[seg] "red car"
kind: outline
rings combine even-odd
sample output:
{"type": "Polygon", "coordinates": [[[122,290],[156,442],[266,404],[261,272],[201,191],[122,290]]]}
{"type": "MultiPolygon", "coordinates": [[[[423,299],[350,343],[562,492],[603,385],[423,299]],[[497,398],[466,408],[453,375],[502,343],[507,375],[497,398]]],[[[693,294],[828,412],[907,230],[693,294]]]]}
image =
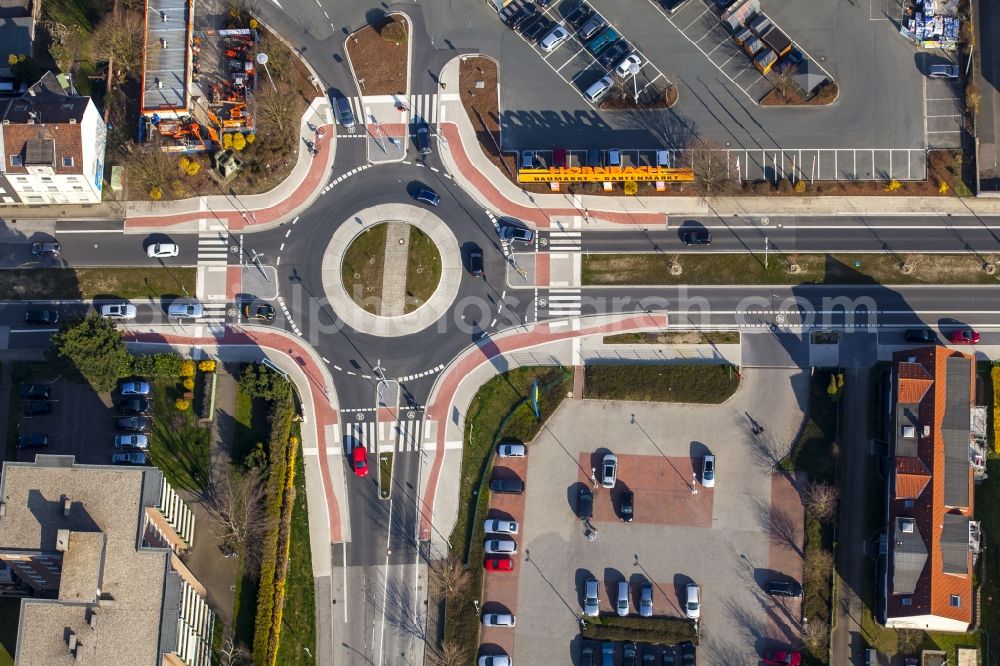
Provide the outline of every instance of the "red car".
{"type": "Polygon", "coordinates": [[[777,666],[801,666],[802,657],[800,652],[776,651],[766,651],[764,657],[764,663],[768,665],[777,666]]]}
{"type": "Polygon", "coordinates": [[[484,562],[484,567],[486,571],[495,572],[506,572],[513,571],[514,567],[513,559],[505,558],[487,558],[484,562]]]}
{"type": "Polygon", "coordinates": [[[359,477],[364,477],[368,474],[367,449],[362,445],[359,444],[354,446],[352,453],[352,466],[355,474],[359,477]]]}
{"type": "Polygon", "coordinates": [[[952,344],[976,344],[980,342],[980,334],[976,331],[970,328],[956,330],[951,333],[949,339],[952,344]]]}

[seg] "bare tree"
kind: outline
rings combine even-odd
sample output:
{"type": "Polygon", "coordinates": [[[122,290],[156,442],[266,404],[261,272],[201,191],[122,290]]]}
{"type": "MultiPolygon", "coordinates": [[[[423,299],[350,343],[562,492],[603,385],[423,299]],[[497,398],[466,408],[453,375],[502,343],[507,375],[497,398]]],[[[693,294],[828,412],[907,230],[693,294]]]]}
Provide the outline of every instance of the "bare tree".
{"type": "Polygon", "coordinates": [[[137,74],[141,63],[144,47],[144,19],[140,13],[131,11],[121,11],[108,14],[96,28],[91,38],[91,50],[94,57],[99,60],[113,62],[114,73],[109,73],[119,84],[124,82],[129,76],[137,74]]]}
{"type": "Polygon", "coordinates": [[[464,567],[460,559],[454,554],[450,554],[446,557],[433,561],[428,569],[432,581],[443,594],[448,601],[453,602],[462,597],[469,589],[471,581],[471,572],[464,567]]]}
{"type": "Polygon", "coordinates": [[[827,577],[832,572],[833,564],[833,557],[830,551],[820,548],[813,547],[806,551],[803,570],[805,579],[808,584],[813,584],[822,586],[827,583],[827,577]]]}
{"type": "Polygon", "coordinates": [[[703,197],[712,197],[723,193],[731,184],[731,176],[726,155],[714,145],[704,140],[697,140],[687,149],[687,156],[690,166],[693,170],[695,187],[703,197]]]}
{"type": "Polygon", "coordinates": [[[266,493],[266,485],[263,471],[259,468],[253,467],[241,474],[231,473],[227,483],[215,487],[210,499],[212,508],[218,516],[219,530],[216,535],[238,550],[243,554],[244,567],[254,573],[260,565],[260,550],[261,540],[267,528],[267,522],[263,506],[266,493]]]}
{"type": "Polygon", "coordinates": [[[804,500],[807,510],[818,520],[826,522],[833,518],[836,512],[837,504],[839,497],[839,488],[825,483],[812,483],[806,488],[804,500]]]}
{"type": "Polygon", "coordinates": [[[172,174],[176,173],[176,164],[173,158],[162,152],[157,144],[142,146],[131,144],[124,145],[123,150],[128,156],[125,161],[126,181],[129,191],[129,198],[138,199],[147,197],[153,188],[166,190],[168,180],[172,174]]]}
{"type": "Polygon", "coordinates": [[[823,653],[826,649],[829,637],[829,625],[821,619],[814,619],[803,626],[802,631],[802,640],[804,645],[814,654],[823,653]]]}
{"type": "Polygon", "coordinates": [[[224,639],[219,651],[221,666],[246,666],[252,663],[252,653],[242,644],[236,643],[230,634],[224,639]]]}
{"type": "Polygon", "coordinates": [[[468,663],[469,658],[464,647],[453,641],[445,641],[440,650],[432,649],[428,650],[429,663],[433,666],[463,666],[468,663]]]}
{"type": "Polygon", "coordinates": [[[275,81],[276,89],[269,85],[258,86],[256,92],[251,95],[249,99],[252,114],[259,133],[273,140],[276,145],[291,139],[291,134],[298,121],[294,95],[287,85],[280,81],[275,81]]]}
{"type": "Polygon", "coordinates": [[[924,632],[916,629],[902,629],[897,632],[897,651],[904,653],[909,653],[916,652],[923,642],[924,632]]]}
{"type": "Polygon", "coordinates": [[[788,62],[784,62],[779,66],[775,72],[775,87],[783,99],[787,99],[789,95],[793,90],[795,86],[794,76],[796,71],[794,65],[788,62]]]}

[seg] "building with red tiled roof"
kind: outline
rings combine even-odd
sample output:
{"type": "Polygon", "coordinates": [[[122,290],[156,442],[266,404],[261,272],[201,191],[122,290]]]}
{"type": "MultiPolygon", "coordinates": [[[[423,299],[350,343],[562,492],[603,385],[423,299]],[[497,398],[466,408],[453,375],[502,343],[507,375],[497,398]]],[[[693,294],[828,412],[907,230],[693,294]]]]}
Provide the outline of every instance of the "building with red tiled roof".
{"type": "Polygon", "coordinates": [[[973,356],[940,346],[894,353],[892,375],[892,471],[888,499],[889,514],[887,558],[882,581],[882,618],[888,627],[965,633],[972,622],[974,601],[973,592],[974,534],[978,534],[978,525],[973,522],[973,472],[969,457],[972,450],[972,413],[975,400],[975,362],[973,356]]]}
{"type": "Polygon", "coordinates": [[[47,73],[21,96],[0,103],[0,204],[84,204],[101,203],[106,141],[106,127],[91,98],[67,93],[53,74],[47,73]]]}

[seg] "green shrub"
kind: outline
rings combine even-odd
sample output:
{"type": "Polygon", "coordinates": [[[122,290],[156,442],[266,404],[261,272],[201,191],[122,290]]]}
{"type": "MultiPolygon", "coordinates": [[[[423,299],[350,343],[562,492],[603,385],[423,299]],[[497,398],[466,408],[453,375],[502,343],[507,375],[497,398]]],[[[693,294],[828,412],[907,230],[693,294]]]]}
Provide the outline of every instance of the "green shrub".
{"type": "Polygon", "coordinates": [[[395,20],[390,19],[378,29],[379,35],[387,41],[399,43],[405,41],[407,36],[407,32],[405,24],[395,20]]]}
{"type": "Polygon", "coordinates": [[[180,355],[172,353],[158,353],[154,354],[129,355],[125,360],[122,375],[126,376],[133,375],[147,377],[175,377],[181,374],[182,359],[180,355]]]}
{"type": "Polygon", "coordinates": [[[582,633],[583,637],[600,640],[630,641],[667,644],[686,642],[698,643],[698,634],[690,621],[679,618],[659,618],[621,617],[612,615],[585,619],[586,625],[582,633]]]}

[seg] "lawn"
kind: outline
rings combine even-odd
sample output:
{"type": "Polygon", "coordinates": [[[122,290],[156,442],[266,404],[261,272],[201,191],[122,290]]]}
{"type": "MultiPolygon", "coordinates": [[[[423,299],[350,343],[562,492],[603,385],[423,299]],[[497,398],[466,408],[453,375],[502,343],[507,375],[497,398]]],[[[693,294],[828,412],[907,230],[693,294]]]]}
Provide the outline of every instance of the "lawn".
{"type": "Polygon", "coordinates": [[[468,410],[463,448],[458,518],[449,540],[454,553],[467,563],[471,576],[468,592],[448,606],[444,640],[463,646],[471,656],[477,649],[479,617],[473,611],[472,600],[479,599],[482,586],[482,526],[489,503],[489,492],[478,492],[481,480],[487,478],[492,465],[494,447],[501,439],[516,439],[529,443],[565,397],[572,378],[571,372],[559,367],[533,367],[516,369],[492,379],[480,387],[468,410]],[[543,421],[536,420],[528,400],[534,379],[538,381],[540,390],[539,406],[543,421]]]}
{"type": "Polygon", "coordinates": [[[393,452],[384,452],[379,454],[379,494],[382,499],[389,499],[392,489],[392,476],[393,456],[393,452]]]}
{"type": "Polygon", "coordinates": [[[17,633],[21,599],[12,597],[0,597],[0,666],[12,666],[14,662],[14,656],[16,649],[17,633]]]}
{"type": "Polygon", "coordinates": [[[153,382],[151,399],[154,415],[150,435],[150,454],[153,464],[162,470],[167,481],[176,488],[181,488],[197,493],[202,493],[209,483],[210,462],[211,428],[198,426],[192,407],[182,411],[175,406],[175,400],[183,394],[181,385],[170,378],[161,378],[153,382]]]}
{"type": "Polygon", "coordinates": [[[243,564],[241,559],[240,567],[237,572],[235,580],[233,617],[235,622],[232,631],[235,644],[246,646],[249,650],[253,646],[257,605],[257,600],[259,589],[259,578],[254,575],[245,575],[243,571],[243,564]]]}
{"type": "Polygon", "coordinates": [[[623,333],[603,337],[604,344],[710,344],[714,345],[723,344],[740,344],[740,333],[736,331],[708,331],[690,330],[688,331],[676,331],[623,333]]]}
{"type": "Polygon", "coordinates": [[[351,298],[368,312],[377,314],[380,310],[381,305],[385,247],[388,224],[379,224],[369,228],[353,240],[344,255],[341,272],[344,286],[351,298]]]}
{"type": "Polygon", "coordinates": [[[301,454],[296,457],[295,488],[296,492],[291,525],[289,568],[285,584],[286,592],[282,620],[283,625],[276,663],[284,666],[310,666],[315,663],[316,642],[315,627],[315,593],[311,557],[307,502],[303,461],[301,454]]]}
{"type": "Polygon", "coordinates": [[[268,438],[267,415],[267,406],[264,400],[255,405],[254,399],[237,384],[234,438],[231,449],[230,457],[234,464],[242,463],[250,452],[255,448],[258,443],[264,444],[268,438]]]}
{"type": "Polygon", "coordinates": [[[406,303],[404,311],[409,312],[414,310],[429,299],[436,289],[440,281],[442,270],[441,258],[438,248],[428,236],[415,227],[411,227],[406,278],[406,303]]]}
{"type": "Polygon", "coordinates": [[[1000,513],[997,509],[1000,505],[1000,457],[991,456],[987,462],[987,472],[989,479],[976,486],[975,503],[975,519],[981,522],[985,551],[980,554],[981,561],[979,571],[985,573],[980,577],[982,609],[981,626],[992,639],[993,644],[990,656],[996,664],[995,654],[1000,654],[1000,647],[996,647],[997,637],[1000,637],[1000,602],[1000,561],[1000,513]]]}
{"type": "Polygon", "coordinates": [[[612,365],[600,365],[586,366],[584,397],[592,399],[625,400],[686,403],[719,404],[733,395],[739,385],[738,369],[730,365],[697,364],[693,365],[658,365],[654,364],[612,365]]]}
{"type": "MultiPolygon", "coordinates": [[[[849,285],[882,284],[904,285],[913,284],[997,284],[1000,280],[1000,273],[990,276],[983,271],[978,259],[971,254],[910,255],[868,254],[813,254],[787,255],[774,251],[770,251],[766,269],[763,251],[752,254],[707,254],[693,255],[657,253],[643,254],[584,254],[582,268],[582,285],[640,284],[645,285],[710,285],[755,284],[793,285],[804,284],[842,284],[849,285]],[[912,265],[912,272],[904,275],[898,268],[901,261],[912,265]],[[671,275],[671,264],[679,264],[682,268],[681,275],[671,275]],[[792,273],[787,268],[793,262],[800,267],[800,272],[792,273]]],[[[995,262],[998,257],[985,255],[984,261],[995,262]]]]}
{"type": "Polygon", "coordinates": [[[9,269],[0,271],[0,291],[7,300],[88,300],[97,297],[115,297],[128,299],[159,298],[166,296],[194,294],[196,289],[196,269],[192,267],[176,268],[94,268],[27,269],[9,269]]]}

